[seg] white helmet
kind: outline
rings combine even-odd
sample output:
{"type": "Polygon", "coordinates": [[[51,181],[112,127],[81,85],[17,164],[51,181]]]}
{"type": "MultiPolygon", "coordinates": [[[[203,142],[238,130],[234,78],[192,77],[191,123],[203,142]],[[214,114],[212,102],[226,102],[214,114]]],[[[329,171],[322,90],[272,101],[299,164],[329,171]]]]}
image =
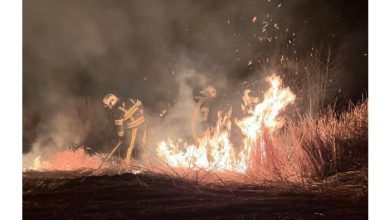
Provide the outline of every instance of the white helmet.
{"type": "Polygon", "coordinates": [[[114,102],[118,99],[116,95],[110,93],[106,95],[103,99],[103,103],[105,107],[109,106],[112,101],[114,101],[114,102]]]}

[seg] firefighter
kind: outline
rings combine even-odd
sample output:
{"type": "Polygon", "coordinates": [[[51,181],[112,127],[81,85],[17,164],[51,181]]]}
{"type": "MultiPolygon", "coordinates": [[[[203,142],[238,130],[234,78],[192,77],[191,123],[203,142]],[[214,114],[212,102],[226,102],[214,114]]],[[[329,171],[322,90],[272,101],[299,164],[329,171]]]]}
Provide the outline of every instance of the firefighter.
{"type": "Polygon", "coordinates": [[[193,112],[192,117],[192,132],[195,143],[199,143],[199,138],[209,132],[212,126],[209,119],[210,111],[210,109],[212,102],[215,98],[217,93],[215,87],[212,85],[208,85],[205,89],[198,91],[194,91],[194,100],[196,103],[196,107],[193,112]]]}
{"type": "Polygon", "coordinates": [[[143,108],[142,103],[140,100],[128,98],[124,99],[120,98],[113,94],[107,94],[103,99],[103,103],[105,107],[109,112],[112,116],[118,138],[122,143],[118,150],[119,156],[124,160],[127,165],[131,165],[131,161],[134,151],[138,151],[142,155],[141,147],[144,148],[146,141],[146,127],[145,118],[143,114],[143,108]]]}

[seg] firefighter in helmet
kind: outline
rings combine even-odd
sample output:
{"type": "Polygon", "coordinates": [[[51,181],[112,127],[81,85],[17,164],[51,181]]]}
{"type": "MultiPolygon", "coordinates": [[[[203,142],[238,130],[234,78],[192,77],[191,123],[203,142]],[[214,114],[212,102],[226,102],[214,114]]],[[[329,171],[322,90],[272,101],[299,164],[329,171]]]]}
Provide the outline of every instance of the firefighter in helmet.
{"type": "Polygon", "coordinates": [[[131,161],[134,151],[138,151],[141,155],[142,152],[141,147],[144,148],[146,141],[146,125],[144,116],[142,103],[140,100],[128,98],[124,99],[120,98],[113,94],[107,94],[103,99],[104,107],[108,110],[112,117],[116,132],[119,139],[122,143],[118,150],[119,156],[124,160],[127,165],[131,165],[131,161]]]}
{"type": "Polygon", "coordinates": [[[199,91],[194,91],[194,99],[196,103],[196,107],[193,112],[192,117],[192,131],[193,137],[195,142],[198,143],[200,137],[201,137],[208,132],[210,132],[211,126],[210,120],[209,119],[210,109],[212,102],[216,97],[216,90],[214,86],[212,85],[208,85],[207,87],[199,91]]]}

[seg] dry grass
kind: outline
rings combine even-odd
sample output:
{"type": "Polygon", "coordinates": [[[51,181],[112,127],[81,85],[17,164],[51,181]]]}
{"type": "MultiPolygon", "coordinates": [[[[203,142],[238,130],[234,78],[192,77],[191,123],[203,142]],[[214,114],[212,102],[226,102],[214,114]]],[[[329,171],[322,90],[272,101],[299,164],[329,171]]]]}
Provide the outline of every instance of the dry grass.
{"type": "Polygon", "coordinates": [[[364,99],[356,105],[350,105],[347,111],[337,114],[331,106],[322,114],[314,118],[308,115],[295,121],[291,120],[287,122],[282,132],[271,134],[266,129],[259,140],[246,174],[223,173],[210,170],[183,168],[174,168],[166,164],[160,171],[168,175],[189,180],[197,184],[207,184],[207,182],[219,182],[226,186],[228,182],[234,181],[249,184],[258,184],[262,185],[268,182],[279,183],[286,187],[290,187],[297,184],[312,187],[319,187],[318,183],[322,183],[321,188],[330,185],[334,186],[335,176],[339,183],[343,182],[342,176],[346,173],[355,173],[348,176],[348,185],[367,185],[367,178],[360,178],[367,175],[368,155],[368,100],[364,99]],[[265,153],[264,155],[259,151],[261,144],[265,153]]]}
{"type": "Polygon", "coordinates": [[[265,148],[266,155],[261,162],[254,165],[249,173],[256,178],[278,179],[284,183],[308,180],[322,180],[338,173],[361,169],[367,167],[368,157],[368,100],[366,99],[355,106],[351,105],[347,111],[337,115],[332,108],[328,108],[325,113],[315,118],[307,116],[296,121],[291,121],[287,122],[285,129],[278,134],[270,135],[265,131],[262,138],[265,148]]]}

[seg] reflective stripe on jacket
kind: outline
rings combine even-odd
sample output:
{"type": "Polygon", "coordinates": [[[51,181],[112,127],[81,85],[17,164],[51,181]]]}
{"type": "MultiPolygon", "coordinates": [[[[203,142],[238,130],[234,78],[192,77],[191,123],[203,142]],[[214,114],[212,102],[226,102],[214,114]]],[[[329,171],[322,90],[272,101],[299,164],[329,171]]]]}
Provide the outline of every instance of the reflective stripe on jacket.
{"type": "Polygon", "coordinates": [[[144,123],[145,119],[143,113],[142,101],[135,99],[125,99],[123,100],[118,100],[118,104],[115,106],[114,119],[114,123],[116,128],[117,134],[119,137],[124,136],[124,132],[126,129],[130,129],[138,126],[144,123]]]}

